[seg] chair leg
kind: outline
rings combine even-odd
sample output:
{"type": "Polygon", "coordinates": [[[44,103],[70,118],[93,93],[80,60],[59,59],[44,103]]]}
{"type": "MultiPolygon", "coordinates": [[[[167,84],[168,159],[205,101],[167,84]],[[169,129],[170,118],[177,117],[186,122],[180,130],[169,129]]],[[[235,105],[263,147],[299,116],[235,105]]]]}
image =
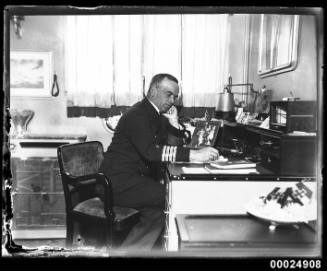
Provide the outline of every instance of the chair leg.
{"type": "Polygon", "coordinates": [[[111,250],[113,246],[113,242],[112,229],[111,229],[107,232],[107,236],[106,240],[107,244],[107,249],[110,250],[111,250]]]}
{"type": "Polygon", "coordinates": [[[106,232],[106,243],[107,249],[109,252],[112,248],[113,246],[113,221],[110,221],[112,220],[108,218],[107,221],[107,228],[108,230],[106,232]]]}
{"type": "Polygon", "coordinates": [[[69,248],[71,248],[73,244],[74,228],[74,223],[72,219],[67,218],[66,225],[67,226],[66,233],[67,231],[66,246],[69,248]]]}

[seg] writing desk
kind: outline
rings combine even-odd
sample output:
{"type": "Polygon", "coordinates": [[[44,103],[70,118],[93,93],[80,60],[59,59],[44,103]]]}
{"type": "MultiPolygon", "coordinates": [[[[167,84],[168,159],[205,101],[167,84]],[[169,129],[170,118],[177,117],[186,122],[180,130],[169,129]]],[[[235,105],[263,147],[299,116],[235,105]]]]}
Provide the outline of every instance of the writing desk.
{"type": "MultiPolygon", "coordinates": [[[[285,189],[290,186],[294,186],[299,180],[304,180],[306,185],[316,194],[316,183],[314,177],[287,176],[282,176],[271,174],[263,168],[258,170],[260,174],[187,174],[183,173],[183,167],[193,167],[202,165],[178,164],[169,164],[167,168],[165,181],[167,194],[166,201],[166,250],[183,252],[187,246],[181,246],[180,240],[176,225],[176,218],[180,215],[191,215],[244,216],[248,217],[245,205],[252,200],[268,193],[277,186],[285,189]]],[[[233,239],[222,249],[216,241],[216,246],[206,249],[205,255],[211,254],[229,256],[282,256],[280,257],[303,255],[310,256],[319,254],[319,250],[320,240],[315,240],[308,245],[298,246],[286,246],[282,244],[275,243],[274,246],[263,242],[260,248],[251,246],[245,243],[242,248],[232,247],[233,239]]]]}

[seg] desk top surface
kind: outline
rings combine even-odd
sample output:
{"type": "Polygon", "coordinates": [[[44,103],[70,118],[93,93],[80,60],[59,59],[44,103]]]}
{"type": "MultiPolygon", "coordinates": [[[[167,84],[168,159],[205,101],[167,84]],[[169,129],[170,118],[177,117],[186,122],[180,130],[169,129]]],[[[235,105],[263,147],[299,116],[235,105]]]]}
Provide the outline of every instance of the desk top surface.
{"type": "Polygon", "coordinates": [[[179,163],[178,163],[172,163],[167,165],[167,170],[168,176],[170,180],[227,180],[233,180],[237,181],[241,180],[250,181],[258,181],[262,180],[271,181],[296,181],[304,179],[309,180],[315,180],[315,176],[305,176],[283,175],[278,175],[260,165],[257,165],[256,168],[257,173],[247,173],[249,174],[234,172],[236,173],[230,172],[226,173],[225,174],[223,170],[218,173],[212,174],[208,172],[206,173],[204,169],[206,164],[179,163]],[[184,169],[194,169],[194,171],[192,170],[187,171],[184,169]]]}

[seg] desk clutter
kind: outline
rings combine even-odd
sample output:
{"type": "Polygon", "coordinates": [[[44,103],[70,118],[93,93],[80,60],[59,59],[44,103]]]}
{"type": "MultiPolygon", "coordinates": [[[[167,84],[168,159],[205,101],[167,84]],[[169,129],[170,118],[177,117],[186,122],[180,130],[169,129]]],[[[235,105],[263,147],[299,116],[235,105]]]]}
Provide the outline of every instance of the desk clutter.
{"type": "Polygon", "coordinates": [[[230,160],[220,155],[218,160],[205,163],[188,163],[188,165],[192,164],[197,166],[190,167],[188,166],[183,166],[182,169],[183,173],[190,174],[247,174],[252,174],[250,173],[258,174],[256,167],[257,163],[255,163],[245,159],[237,160],[230,160]]]}
{"type": "Polygon", "coordinates": [[[258,174],[258,172],[256,169],[256,163],[250,161],[245,159],[240,159],[242,160],[225,160],[223,161],[219,160],[211,162],[207,165],[205,165],[205,169],[211,174],[258,174]]]}
{"type": "MultiPolygon", "coordinates": [[[[261,196],[250,202],[246,207],[248,213],[263,220],[270,221],[273,227],[280,224],[289,224],[306,223],[317,219],[317,202],[313,195],[313,191],[302,182],[299,182],[294,185],[286,188],[276,187],[266,195],[261,196]]],[[[270,228],[274,231],[274,227],[270,228]]]]}
{"type": "Polygon", "coordinates": [[[239,169],[250,168],[254,168],[256,167],[256,163],[246,160],[240,160],[222,161],[219,160],[211,162],[210,163],[209,165],[215,168],[222,169],[239,169]]]}
{"type": "Polygon", "coordinates": [[[188,174],[259,174],[259,173],[255,168],[253,169],[214,169],[207,167],[209,166],[206,166],[202,167],[192,167],[194,168],[188,167],[182,167],[183,173],[188,174]]]}

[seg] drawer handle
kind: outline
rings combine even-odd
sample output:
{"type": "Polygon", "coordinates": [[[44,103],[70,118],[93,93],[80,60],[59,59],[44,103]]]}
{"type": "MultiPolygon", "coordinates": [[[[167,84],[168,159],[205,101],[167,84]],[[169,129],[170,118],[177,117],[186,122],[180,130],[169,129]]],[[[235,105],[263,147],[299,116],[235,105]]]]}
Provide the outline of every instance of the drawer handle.
{"type": "Polygon", "coordinates": [[[266,145],[270,146],[274,143],[271,141],[262,141],[264,140],[260,141],[259,143],[261,146],[266,145]]]}

